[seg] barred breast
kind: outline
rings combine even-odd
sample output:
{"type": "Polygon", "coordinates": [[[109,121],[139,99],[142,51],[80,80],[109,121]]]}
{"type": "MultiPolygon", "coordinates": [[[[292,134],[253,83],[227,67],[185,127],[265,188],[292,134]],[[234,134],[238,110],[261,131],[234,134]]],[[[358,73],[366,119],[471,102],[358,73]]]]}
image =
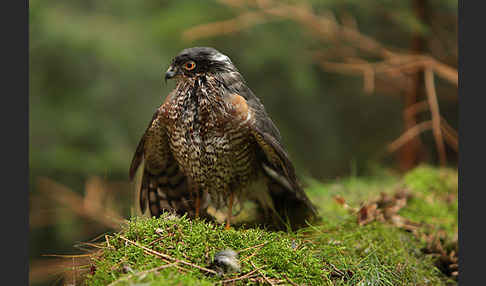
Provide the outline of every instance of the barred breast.
{"type": "Polygon", "coordinates": [[[258,167],[253,140],[245,118],[241,118],[234,114],[234,104],[226,102],[224,98],[217,94],[212,93],[211,89],[200,86],[195,93],[180,92],[189,96],[175,98],[169,103],[167,119],[172,122],[166,125],[170,148],[174,157],[182,168],[185,174],[202,190],[209,192],[212,201],[217,205],[222,204],[228,196],[229,192],[234,192],[237,196],[257,174],[258,167]]]}

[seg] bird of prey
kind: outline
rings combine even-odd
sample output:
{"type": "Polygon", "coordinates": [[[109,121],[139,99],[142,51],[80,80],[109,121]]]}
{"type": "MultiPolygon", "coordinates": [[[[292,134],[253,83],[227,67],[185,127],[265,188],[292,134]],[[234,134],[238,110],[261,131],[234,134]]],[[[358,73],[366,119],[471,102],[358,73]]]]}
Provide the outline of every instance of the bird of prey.
{"type": "Polygon", "coordinates": [[[194,217],[209,217],[207,210],[210,205],[226,214],[226,228],[229,228],[235,204],[241,205],[246,201],[254,201],[259,207],[259,214],[270,224],[278,224],[293,228],[301,227],[316,217],[316,210],[297,181],[294,168],[281,142],[280,133],[266,112],[263,105],[246,84],[244,79],[229,57],[210,47],[193,47],[181,51],[173,60],[165,74],[165,80],[175,79],[176,85],[156,111],[137,147],[129,170],[130,180],[134,177],[139,165],[143,162],[143,171],[139,193],[139,202],[142,213],[148,208],[151,216],[160,216],[162,212],[169,211],[194,217]]]}

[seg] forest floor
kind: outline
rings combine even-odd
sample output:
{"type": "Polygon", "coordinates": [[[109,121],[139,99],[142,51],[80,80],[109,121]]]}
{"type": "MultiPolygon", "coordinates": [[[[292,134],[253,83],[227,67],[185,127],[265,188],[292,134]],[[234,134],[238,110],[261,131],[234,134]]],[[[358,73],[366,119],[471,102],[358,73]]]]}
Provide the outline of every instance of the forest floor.
{"type": "Polygon", "coordinates": [[[457,247],[458,229],[457,170],[420,166],[401,177],[391,173],[367,178],[351,177],[324,184],[313,181],[307,182],[306,191],[319,208],[320,220],[307,227],[296,232],[275,232],[259,228],[237,227],[225,231],[224,226],[181,217],[135,218],[125,225],[121,232],[106,235],[91,256],[90,266],[85,277],[86,285],[254,285],[261,284],[276,285],[280,284],[291,285],[456,285],[458,276],[457,247]],[[240,271],[219,275],[210,266],[216,253],[226,249],[233,249],[238,255],[240,271]]]}

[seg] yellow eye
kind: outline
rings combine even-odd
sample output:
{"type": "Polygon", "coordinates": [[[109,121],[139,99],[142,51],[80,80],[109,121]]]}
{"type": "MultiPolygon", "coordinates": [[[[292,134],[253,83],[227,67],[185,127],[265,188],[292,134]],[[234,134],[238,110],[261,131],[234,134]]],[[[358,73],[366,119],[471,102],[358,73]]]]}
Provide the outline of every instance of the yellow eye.
{"type": "Polygon", "coordinates": [[[194,61],[189,61],[184,64],[184,68],[189,71],[194,69],[196,65],[194,61]]]}

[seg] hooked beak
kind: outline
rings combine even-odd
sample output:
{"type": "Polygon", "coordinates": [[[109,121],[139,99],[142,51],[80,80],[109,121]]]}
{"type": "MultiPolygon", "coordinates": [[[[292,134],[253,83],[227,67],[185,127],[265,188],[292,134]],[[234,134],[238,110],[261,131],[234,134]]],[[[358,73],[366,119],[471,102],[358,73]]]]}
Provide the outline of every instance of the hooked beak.
{"type": "Polygon", "coordinates": [[[172,66],[171,64],[165,74],[165,82],[167,82],[167,80],[172,78],[179,74],[179,72],[177,68],[172,66]]]}

